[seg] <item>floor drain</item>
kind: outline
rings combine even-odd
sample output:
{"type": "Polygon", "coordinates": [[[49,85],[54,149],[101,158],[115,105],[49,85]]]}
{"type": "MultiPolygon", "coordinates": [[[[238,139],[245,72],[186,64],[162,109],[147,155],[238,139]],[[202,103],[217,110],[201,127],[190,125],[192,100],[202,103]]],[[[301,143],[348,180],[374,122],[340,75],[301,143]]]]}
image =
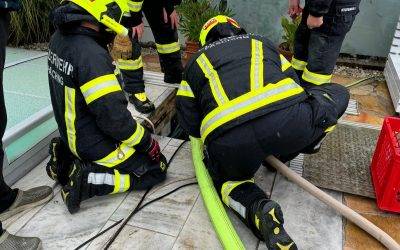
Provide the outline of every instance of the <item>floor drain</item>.
{"type": "Polygon", "coordinates": [[[304,154],[299,154],[298,156],[291,161],[290,162],[289,168],[301,176],[302,176],[303,172],[304,160],[304,154]]]}
{"type": "Polygon", "coordinates": [[[359,115],[360,113],[359,114],[358,104],[357,100],[351,99],[350,98],[348,106],[345,112],[346,114],[353,115],[359,115]]]}

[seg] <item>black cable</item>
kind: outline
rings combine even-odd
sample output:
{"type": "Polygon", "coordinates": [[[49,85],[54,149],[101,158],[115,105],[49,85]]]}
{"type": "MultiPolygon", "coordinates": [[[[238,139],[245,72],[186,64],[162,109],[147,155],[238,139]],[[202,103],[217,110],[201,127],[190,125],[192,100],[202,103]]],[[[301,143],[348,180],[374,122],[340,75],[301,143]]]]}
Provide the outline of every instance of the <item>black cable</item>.
{"type": "MultiPolygon", "coordinates": [[[[147,189],[145,193],[141,198],[140,202],[138,204],[135,208],[123,223],[120,227],[117,232],[115,232],[111,239],[108,242],[105,248],[106,249],[108,249],[115,240],[119,234],[134,215],[147,206],[172,194],[173,193],[185,187],[197,184],[197,182],[191,182],[193,183],[188,183],[180,186],[169,192],[146,203],[142,206],[141,205],[149,192],[151,188],[147,189]]],[[[106,232],[113,228],[119,224],[124,220],[122,219],[110,226],[104,230],[100,232],[88,240],[83,243],[74,250],[77,250],[83,247],[106,232]]],[[[178,152],[187,141],[183,141],[178,147],[176,151],[173,154],[168,162],[168,166],[173,160],[178,152]]]]}

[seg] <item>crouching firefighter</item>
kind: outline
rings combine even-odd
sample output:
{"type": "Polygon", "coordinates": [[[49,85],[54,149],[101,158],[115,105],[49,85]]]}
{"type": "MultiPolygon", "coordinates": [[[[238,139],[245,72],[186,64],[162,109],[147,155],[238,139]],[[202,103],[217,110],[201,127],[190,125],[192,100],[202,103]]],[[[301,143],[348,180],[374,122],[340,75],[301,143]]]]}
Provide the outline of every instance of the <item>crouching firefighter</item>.
{"type": "Polygon", "coordinates": [[[107,50],[107,45],[112,41],[115,32],[126,34],[127,30],[118,23],[127,7],[125,0],[72,0],[63,2],[52,13],[52,20],[56,27],[56,31],[50,39],[48,65],[49,81],[52,105],[61,137],[53,139],[50,145],[50,160],[46,167],[48,175],[62,185],[62,197],[70,213],[77,212],[82,201],[92,197],[123,192],[133,190],[145,189],[162,181],[166,178],[167,167],[165,158],[160,152],[160,148],[157,141],[138,123],[134,120],[127,108],[127,101],[114,73],[114,68],[111,57],[107,50]]]}
{"type": "Polygon", "coordinates": [[[234,19],[224,16],[218,16],[211,19],[204,25],[200,35],[200,41],[203,47],[189,62],[184,70],[183,79],[177,94],[177,110],[180,124],[192,137],[201,138],[205,146],[205,163],[223,202],[237,214],[259,239],[264,240],[269,249],[298,249],[284,228],[284,220],[281,208],[275,201],[269,200],[265,193],[256,185],[253,178],[266,156],[273,155],[284,161],[290,160],[302,152],[313,152],[321,140],[334,126],[347,107],[349,96],[346,89],[336,84],[328,84],[303,89],[299,84],[299,80],[290,63],[280,54],[270,40],[262,36],[247,34],[234,19]]]}

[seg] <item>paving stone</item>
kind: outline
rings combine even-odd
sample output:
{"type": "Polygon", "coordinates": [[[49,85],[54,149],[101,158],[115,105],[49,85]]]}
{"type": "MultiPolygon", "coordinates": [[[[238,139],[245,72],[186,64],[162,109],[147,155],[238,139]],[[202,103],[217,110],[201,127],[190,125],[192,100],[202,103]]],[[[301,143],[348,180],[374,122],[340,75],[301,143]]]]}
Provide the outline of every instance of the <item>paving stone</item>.
{"type": "Polygon", "coordinates": [[[344,201],[346,205],[355,211],[359,213],[376,214],[374,215],[380,214],[384,214],[384,212],[379,210],[376,204],[376,203],[375,199],[368,198],[355,195],[345,194],[344,195],[344,201]]]}
{"type": "Polygon", "coordinates": [[[43,240],[43,249],[73,249],[98,232],[105,224],[109,218],[121,203],[127,194],[118,194],[104,197],[96,197],[82,203],[80,211],[73,215],[69,214],[66,207],[61,199],[61,195],[57,195],[54,199],[40,210],[18,233],[18,235],[27,236],[38,236],[43,240]]]}
{"type": "Polygon", "coordinates": [[[255,175],[255,183],[266,193],[268,197],[271,195],[273,187],[273,184],[276,176],[276,172],[272,172],[268,170],[263,166],[261,166],[255,175]]]}
{"type": "MultiPolygon", "coordinates": [[[[275,200],[281,205],[285,220],[285,227],[287,231],[295,241],[299,249],[328,249],[326,250],[342,249],[342,217],[336,213],[326,205],[318,200],[295,184],[289,181],[284,177],[278,174],[273,190],[271,199],[275,200]]],[[[341,193],[323,190],[341,202],[342,198],[341,193]]]]}
{"type": "MultiPolygon", "coordinates": [[[[345,240],[344,249],[349,250],[380,249],[387,249],[371,236],[358,227],[354,224],[348,221],[345,227],[345,240]]],[[[374,215],[362,214],[365,218],[369,220],[391,236],[398,242],[400,243],[400,216],[386,216],[374,215]]]]}
{"type": "MultiPolygon", "coordinates": [[[[120,233],[114,242],[109,249],[171,249],[175,239],[174,237],[143,229],[126,225],[120,233]]],[[[118,225],[102,235],[90,244],[90,246],[86,249],[94,250],[103,249],[108,242],[112,236],[118,229],[120,225],[118,225]]],[[[112,221],[108,221],[102,230],[110,226],[115,222],[112,221]]]]}
{"type": "MultiPolygon", "coordinates": [[[[168,175],[178,176],[182,178],[194,177],[195,175],[194,167],[192,162],[192,158],[190,149],[185,148],[181,148],[172,161],[168,170],[168,175]]],[[[177,149],[177,147],[169,146],[168,144],[163,151],[163,153],[166,157],[169,160],[177,149]]]]}

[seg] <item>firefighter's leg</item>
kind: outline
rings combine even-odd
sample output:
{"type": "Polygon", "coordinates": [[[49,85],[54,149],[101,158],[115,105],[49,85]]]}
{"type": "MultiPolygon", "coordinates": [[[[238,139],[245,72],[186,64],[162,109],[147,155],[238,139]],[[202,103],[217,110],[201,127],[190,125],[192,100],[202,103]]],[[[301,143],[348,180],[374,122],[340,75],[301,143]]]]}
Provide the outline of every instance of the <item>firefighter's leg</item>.
{"type": "Polygon", "coordinates": [[[306,20],[307,13],[305,8],[305,14],[303,14],[301,22],[298,27],[295,34],[294,53],[291,63],[293,68],[294,68],[300,80],[303,73],[303,71],[307,64],[308,54],[308,45],[310,37],[310,31],[308,27],[307,26],[307,18],[306,20]]]}
{"type": "Polygon", "coordinates": [[[79,210],[81,202],[95,196],[104,196],[104,195],[120,193],[133,190],[141,190],[146,189],[165,180],[167,169],[167,165],[165,157],[161,156],[161,161],[156,163],[151,161],[144,155],[137,153],[124,164],[127,167],[121,168],[117,167],[113,168],[104,167],[91,162],[84,162],[78,159],[74,160],[70,168],[68,184],[63,187],[61,194],[64,201],[70,213],[74,213],[79,210]]]}
{"type": "Polygon", "coordinates": [[[46,166],[46,171],[49,177],[59,183],[63,186],[67,184],[68,180],[68,176],[74,157],[70,151],[67,145],[64,143],[60,137],[56,137],[51,140],[49,147],[49,153],[50,157],[49,161],[46,166]]]}
{"type": "Polygon", "coordinates": [[[280,207],[276,202],[269,200],[265,193],[255,184],[253,178],[255,173],[258,169],[262,160],[265,156],[263,151],[254,136],[255,136],[252,126],[247,123],[237,128],[232,129],[207,145],[207,154],[206,165],[213,179],[215,186],[219,193],[223,202],[234,211],[237,215],[253,232],[258,238],[265,241],[268,249],[282,249],[279,247],[287,247],[287,249],[296,249],[296,246],[284,229],[283,226],[284,221],[282,212],[280,207]],[[236,138],[241,138],[240,143],[236,138]]]}
{"type": "MultiPolygon", "coordinates": [[[[307,66],[305,68],[301,78],[304,85],[320,85],[331,82],[332,73],[338,57],[344,39],[347,33],[350,29],[356,16],[356,12],[339,12],[328,16],[330,15],[324,16],[324,22],[322,26],[311,30],[309,42],[307,66]]],[[[343,9],[350,8],[351,7],[347,7],[343,9]]]]}
{"type": "Polygon", "coordinates": [[[159,56],[160,61],[161,69],[164,74],[164,81],[167,83],[180,83],[182,77],[183,65],[182,67],[180,45],[178,39],[178,34],[176,29],[172,29],[170,21],[169,20],[166,24],[163,20],[162,4],[160,0],[154,1],[145,1],[143,6],[143,10],[151,28],[155,39],[157,51],[159,56]]]}
{"type": "Polygon", "coordinates": [[[130,58],[124,59],[122,58],[118,59],[118,67],[123,79],[124,87],[124,91],[129,95],[129,100],[135,107],[139,112],[144,113],[148,113],[153,112],[155,108],[153,103],[149,100],[145,92],[145,89],[143,77],[143,62],[141,54],[141,47],[137,39],[131,39],[132,49],[132,53],[130,58]]]}

